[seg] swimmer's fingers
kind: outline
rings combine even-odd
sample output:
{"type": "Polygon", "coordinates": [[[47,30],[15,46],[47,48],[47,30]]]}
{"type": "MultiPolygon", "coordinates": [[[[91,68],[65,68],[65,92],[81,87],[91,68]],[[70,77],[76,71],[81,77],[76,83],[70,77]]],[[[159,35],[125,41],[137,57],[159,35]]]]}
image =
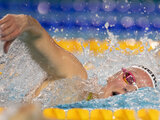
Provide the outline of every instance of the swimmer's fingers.
{"type": "Polygon", "coordinates": [[[10,20],[4,24],[3,25],[3,26],[1,30],[2,30],[1,33],[1,39],[2,41],[6,41],[4,44],[3,49],[5,54],[6,53],[7,53],[11,44],[14,40],[19,34],[20,33],[18,27],[17,29],[15,24],[12,24],[12,21],[10,20]],[[6,24],[7,23],[9,24],[6,24]]]}
{"type": "Polygon", "coordinates": [[[12,15],[8,14],[1,19],[0,20],[0,25],[1,25],[7,22],[11,17],[11,16],[12,15]]]}
{"type": "MultiPolygon", "coordinates": [[[[16,30],[17,29],[15,24],[11,24],[10,26],[8,25],[8,28],[5,29],[5,28],[1,29],[1,37],[4,37],[10,34],[16,30]]],[[[6,27],[7,27],[7,25],[5,26],[6,27]]]]}
{"type": "Polygon", "coordinates": [[[13,21],[12,20],[8,20],[7,22],[1,25],[0,24],[0,28],[1,32],[5,30],[10,27],[13,23],[13,21]]]}
{"type": "Polygon", "coordinates": [[[5,42],[3,47],[4,53],[7,53],[11,44],[14,40],[9,41],[5,42]]]}
{"type": "MultiPolygon", "coordinates": [[[[6,38],[9,36],[7,35],[11,36],[9,35],[15,31],[18,32],[18,33],[19,34],[15,34],[13,35],[18,35],[11,38],[15,39],[19,35],[20,35],[19,33],[21,33],[23,32],[26,26],[27,22],[27,17],[24,15],[18,15],[11,14],[7,15],[3,18],[0,20],[0,31],[1,37],[2,39],[0,40],[6,40],[6,38]]],[[[9,40],[11,39],[7,39],[7,42],[9,40]]]]}
{"type": "Polygon", "coordinates": [[[9,41],[14,39],[19,35],[20,35],[21,32],[19,28],[18,30],[17,27],[13,32],[5,36],[1,36],[1,40],[4,41],[9,41]]]}
{"type": "Polygon", "coordinates": [[[24,27],[25,29],[27,23],[27,19],[25,15],[17,15],[13,14],[9,14],[7,15],[0,20],[0,39],[1,41],[5,41],[4,47],[3,48],[5,53],[7,53],[10,46],[14,39],[18,37],[24,30],[24,27]]]}

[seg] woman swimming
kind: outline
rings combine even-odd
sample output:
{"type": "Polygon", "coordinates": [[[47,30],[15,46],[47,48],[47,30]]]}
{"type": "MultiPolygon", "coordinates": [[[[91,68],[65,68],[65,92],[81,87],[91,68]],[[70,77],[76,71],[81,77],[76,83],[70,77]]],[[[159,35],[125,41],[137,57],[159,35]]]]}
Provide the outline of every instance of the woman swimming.
{"type": "MultiPolygon", "coordinates": [[[[17,15],[9,14],[5,16],[0,20],[1,37],[1,41],[4,41],[4,52],[7,53],[9,48],[9,47],[16,37],[21,37],[21,40],[29,46],[33,58],[43,69],[45,71],[48,73],[48,77],[36,90],[33,96],[34,97],[38,96],[40,92],[43,88],[45,88],[50,82],[48,81],[55,80],[65,78],[69,78],[78,77],[82,79],[87,79],[87,73],[84,67],[83,66],[76,57],[56,44],[54,40],[39,23],[39,22],[30,16],[26,15],[17,15]]],[[[152,72],[152,71],[147,68],[143,66],[132,66],[128,68],[123,68],[118,72],[110,77],[108,79],[107,85],[103,87],[100,91],[101,94],[95,95],[97,99],[98,98],[105,98],[119,94],[122,94],[136,90],[139,88],[144,87],[156,87],[157,84],[155,75],[152,72]]],[[[89,99],[92,99],[92,94],[89,94],[89,99]]]]}

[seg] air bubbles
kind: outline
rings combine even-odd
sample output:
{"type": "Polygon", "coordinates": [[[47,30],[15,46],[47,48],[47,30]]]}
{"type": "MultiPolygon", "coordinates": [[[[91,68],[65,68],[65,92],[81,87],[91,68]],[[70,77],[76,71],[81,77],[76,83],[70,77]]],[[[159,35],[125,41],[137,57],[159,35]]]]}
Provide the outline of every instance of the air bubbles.
{"type": "Polygon", "coordinates": [[[149,20],[145,17],[140,17],[139,19],[138,17],[137,24],[138,26],[144,28],[151,26],[150,25],[149,20]]]}
{"type": "Polygon", "coordinates": [[[145,31],[148,31],[149,29],[149,27],[145,27],[145,31]]]}
{"type": "Polygon", "coordinates": [[[112,11],[115,9],[116,5],[116,4],[115,0],[103,0],[103,2],[102,7],[104,11],[109,11],[107,12],[112,11]]]}
{"type": "Polygon", "coordinates": [[[117,21],[117,17],[115,16],[109,16],[106,21],[109,25],[111,27],[116,25],[117,21]]]}
{"type": "Polygon", "coordinates": [[[98,17],[93,17],[91,21],[92,25],[96,26],[100,26],[102,24],[102,20],[98,17]]]}
{"type": "Polygon", "coordinates": [[[38,12],[41,14],[47,14],[49,11],[50,7],[50,3],[48,2],[40,2],[38,6],[38,12]]]}
{"type": "Polygon", "coordinates": [[[125,12],[129,10],[130,6],[130,3],[127,2],[123,0],[121,0],[117,2],[117,10],[121,12],[125,12]]]}
{"type": "Polygon", "coordinates": [[[122,26],[126,28],[132,27],[134,24],[134,19],[132,17],[126,16],[122,18],[121,21],[122,26]]]}
{"type": "Polygon", "coordinates": [[[147,1],[143,3],[143,11],[149,13],[154,11],[155,9],[155,5],[153,1],[147,1]]]}
{"type": "Polygon", "coordinates": [[[105,24],[105,28],[108,29],[109,25],[109,23],[107,21],[105,24]]]}
{"type": "Polygon", "coordinates": [[[83,10],[85,6],[85,2],[81,0],[75,0],[75,2],[73,4],[73,8],[77,11],[82,11],[83,10]]]}

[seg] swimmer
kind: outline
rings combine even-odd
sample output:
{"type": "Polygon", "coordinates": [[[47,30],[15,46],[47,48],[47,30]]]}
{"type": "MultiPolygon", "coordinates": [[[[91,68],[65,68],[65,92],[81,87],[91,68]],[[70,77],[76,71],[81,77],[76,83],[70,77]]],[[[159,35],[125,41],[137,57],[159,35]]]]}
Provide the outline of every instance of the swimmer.
{"type": "MultiPolygon", "coordinates": [[[[41,90],[47,86],[50,82],[52,80],[56,80],[64,78],[69,78],[78,77],[82,79],[87,79],[87,73],[85,69],[78,59],[70,53],[59,46],[58,46],[54,40],[46,31],[40,24],[37,20],[30,16],[21,14],[22,15],[9,14],[5,16],[0,20],[1,39],[4,43],[4,52],[7,53],[9,48],[9,47],[14,40],[15,38],[20,37],[20,40],[24,41],[28,46],[31,50],[31,54],[33,58],[48,74],[48,78],[37,88],[36,89],[33,97],[35,97],[39,94],[41,90]]],[[[129,92],[134,91],[142,87],[153,87],[153,88],[157,86],[156,78],[153,72],[147,68],[143,66],[132,66],[128,68],[124,68],[112,76],[108,78],[108,80],[107,85],[103,87],[100,91],[101,94],[96,95],[96,98],[107,98],[110,96],[112,96],[129,92]]],[[[93,98],[92,94],[87,95],[89,96],[88,100],[93,98]]]]}

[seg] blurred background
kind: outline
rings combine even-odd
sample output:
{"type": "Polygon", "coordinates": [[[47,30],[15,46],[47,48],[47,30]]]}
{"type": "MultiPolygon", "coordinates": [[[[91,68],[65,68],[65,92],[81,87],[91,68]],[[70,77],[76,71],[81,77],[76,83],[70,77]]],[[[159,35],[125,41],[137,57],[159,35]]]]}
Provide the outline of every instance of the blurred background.
{"type": "Polygon", "coordinates": [[[105,24],[107,21],[109,24],[109,29],[113,34],[118,36],[118,40],[119,39],[135,38],[137,40],[141,37],[146,35],[154,40],[159,40],[160,22],[160,1],[156,0],[0,0],[0,15],[1,19],[5,14],[25,14],[30,15],[37,19],[41,24],[51,35],[56,37],[71,38],[82,38],[86,39],[95,38],[103,40],[108,36],[106,31],[105,24]]]}

